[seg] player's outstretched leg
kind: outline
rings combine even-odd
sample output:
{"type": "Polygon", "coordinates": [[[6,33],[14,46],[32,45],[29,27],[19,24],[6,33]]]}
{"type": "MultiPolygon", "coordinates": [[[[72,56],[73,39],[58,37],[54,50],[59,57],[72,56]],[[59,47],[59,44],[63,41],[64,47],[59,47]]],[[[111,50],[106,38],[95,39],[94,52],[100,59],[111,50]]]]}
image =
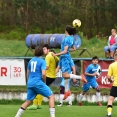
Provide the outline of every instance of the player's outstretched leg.
{"type": "Polygon", "coordinates": [[[73,74],[63,73],[63,77],[66,79],[70,79],[68,78],[75,79],[81,79],[83,81],[81,82],[87,83],[87,81],[84,75],[83,74],[81,75],[77,75],[73,74]]]}
{"type": "Polygon", "coordinates": [[[55,112],[54,99],[54,95],[51,95],[49,98],[49,105],[50,113],[50,117],[55,117],[55,112]]]}

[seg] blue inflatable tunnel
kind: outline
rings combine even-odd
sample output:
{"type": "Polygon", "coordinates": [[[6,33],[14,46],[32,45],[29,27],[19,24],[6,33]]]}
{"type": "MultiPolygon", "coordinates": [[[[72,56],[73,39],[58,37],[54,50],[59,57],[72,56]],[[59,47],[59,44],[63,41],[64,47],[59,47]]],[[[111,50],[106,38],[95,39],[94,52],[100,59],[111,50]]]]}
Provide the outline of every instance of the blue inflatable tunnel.
{"type": "MultiPolygon", "coordinates": [[[[61,43],[65,36],[65,34],[29,34],[26,38],[25,42],[26,40],[26,45],[28,48],[32,48],[33,49],[37,46],[41,46],[45,44],[49,44],[52,48],[60,48],[61,47],[61,43]]],[[[77,35],[77,34],[73,36],[75,41],[76,48],[78,49],[81,45],[82,41],[79,35],[77,35]]]]}

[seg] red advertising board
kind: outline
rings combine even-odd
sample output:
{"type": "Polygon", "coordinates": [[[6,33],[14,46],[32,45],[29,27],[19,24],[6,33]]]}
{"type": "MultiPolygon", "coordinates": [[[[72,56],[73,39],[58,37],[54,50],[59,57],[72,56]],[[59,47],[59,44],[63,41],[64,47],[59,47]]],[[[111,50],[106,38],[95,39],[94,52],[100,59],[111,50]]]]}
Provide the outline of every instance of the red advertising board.
{"type": "MultiPolygon", "coordinates": [[[[100,67],[101,65],[102,70],[102,74],[101,75],[97,80],[98,84],[100,88],[110,88],[112,85],[110,82],[109,83],[106,77],[108,72],[108,69],[109,65],[114,61],[108,61],[100,60],[99,63],[100,67]]],[[[88,65],[92,63],[92,61],[90,60],[84,60],[83,63],[83,73],[84,73],[88,65]]]]}

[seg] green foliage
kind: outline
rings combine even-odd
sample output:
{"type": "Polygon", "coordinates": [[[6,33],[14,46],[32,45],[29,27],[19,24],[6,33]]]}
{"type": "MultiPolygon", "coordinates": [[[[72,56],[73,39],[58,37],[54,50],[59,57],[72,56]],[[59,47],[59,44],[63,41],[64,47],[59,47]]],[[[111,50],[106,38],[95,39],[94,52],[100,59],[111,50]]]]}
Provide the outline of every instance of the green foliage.
{"type": "MultiPolygon", "coordinates": [[[[97,35],[99,35],[101,39],[105,36],[109,35],[110,33],[111,28],[116,27],[117,16],[114,14],[117,14],[117,1],[113,0],[93,0],[95,1],[89,0],[80,0],[82,1],[72,0],[67,1],[59,0],[10,0],[0,0],[1,5],[0,8],[0,33],[2,33],[6,32],[10,33],[9,38],[12,38],[21,39],[25,36],[18,36],[17,32],[14,31],[12,32],[14,26],[16,25],[16,26],[25,28],[24,32],[27,33],[64,33],[64,29],[67,24],[71,25],[72,21],[77,18],[81,20],[82,24],[80,28],[79,27],[79,31],[85,33],[83,34],[87,36],[87,38],[91,38],[97,35]]],[[[1,37],[4,38],[3,34],[1,37]]]]}
{"type": "Polygon", "coordinates": [[[90,43],[93,45],[93,44],[97,44],[100,43],[101,39],[100,41],[99,39],[95,37],[91,39],[90,43]]]}
{"type": "Polygon", "coordinates": [[[33,27],[32,29],[31,27],[31,31],[30,29],[29,34],[37,34],[41,33],[41,32],[40,28],[33,27]]]}
{"type": "Polygon", "coordinates": [[[8,27],[5,27],[5,29],[2,30],[5,32],[1,33],[0,34],[0,39],[14,40],[24,40],[26,35],[26,34],[23,28],[17,28],[17,27],[10,29],[12,30],[8,30],[7,31],[8,27]],[[6,32],[5,30],[6,29],[6,32]]]}

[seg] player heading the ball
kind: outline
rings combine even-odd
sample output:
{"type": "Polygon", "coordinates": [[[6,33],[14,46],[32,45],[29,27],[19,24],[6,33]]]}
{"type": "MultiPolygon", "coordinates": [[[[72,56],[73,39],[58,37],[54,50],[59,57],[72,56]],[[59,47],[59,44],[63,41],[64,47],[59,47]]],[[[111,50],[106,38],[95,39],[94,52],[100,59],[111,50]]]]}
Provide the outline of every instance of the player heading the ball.
{"type": "Polygon", "coordinates": [[[60,52],[55,54],[54,53],[51,55],[56,56],[60,56],[60,62],[61,66],[62,76],[63,77],[66,79],[72,78],[73,79],[82,79],[83,82],[87,82],[87,81],[83,75],[81,76],[75,75],[71,73],[67,72],[71,70],[71,66],[70,63],[71,59],[70,50],[72,48],[74,48],[75,42],[74,37],[73,39],[73,35],[77,34],[76,33],[76,29],[73,27],[69,25],[67,25],[65,29],[65,35],[66,35],[64,39],[62,41],[61,46],[61,50],[60,52]]]}

